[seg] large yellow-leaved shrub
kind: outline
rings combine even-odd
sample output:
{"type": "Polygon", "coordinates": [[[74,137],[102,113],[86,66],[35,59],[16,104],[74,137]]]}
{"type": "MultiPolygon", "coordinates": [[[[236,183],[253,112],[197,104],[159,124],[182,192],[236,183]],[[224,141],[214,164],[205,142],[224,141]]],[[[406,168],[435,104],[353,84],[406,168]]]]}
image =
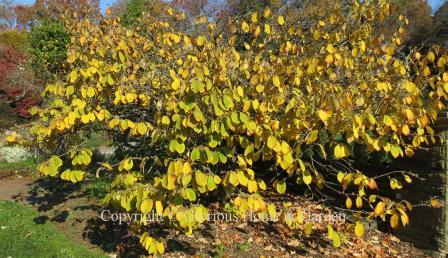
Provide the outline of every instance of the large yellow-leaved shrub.
{"type": "MultiPolygon", "coordinates": [[[[225,208],[240,215],[247,211],[274,216],[278,215],[276,207],[263,198],[265,190],[272,187],[279,194],[286,193],[286,179],[313,188],[334,190],[346,198],[346,206],[358,216],[378,217],[389,220],[392,227],[408,223],[407,211],[413,207],[408,202],[377,195],[376,177],[368,177],[350,165],[353,144],[365,145],[372,152],[387,152],[393,157],[412,156],[415,150],[424,145],[436,142],[437,138],[430,126],[436,118],[438,110],[443,109],[448,88],[447,55],[435,46],[424,55],[414,50],[404,52],[401,39],[408,21],[403,17],[398,18],[399,28],[393,35],[379,35],[372,30],[389,16],[390,7],[387,1],[366,0],[338,10],[322,20],[305,24],[292,21],[267,9],[249,14],[232,22],[229,31],[223,32],[204,18],[197,18],[191,33],[178,29],[185,18],[184,14],[168,9],[166,18],[143,17],[135,30],[121,25],[119,20],[106,17],[95,23],[67,16],[66,26],[71,38],[68,48],[69,73],[66,80],[47,85],[44,94],[49,105],[31,110],[40,120],[31,128],[39,145],[54,152],[50,159],[39,166],[40,173],[76,182],[82,180],[92,160],[92,150],[79,148],[80,140],[72,135],[97,130],[107,131],[117,144],[128,150],[126,157],[117,164],[102,163],[102,170],[115,174],[111,192],[106,195],[105,202],[129,211],[148,213],[154,210],[173,226],[184,229],[187,233],[207,219],[208,210],[201,203],[219,190],[230,196],[225,208]],[[267,171],[252,170],[253,164],[262,160],[270,162],[275,169],[267,171]],[[265,183],[266,178],[276,179],[265,183]],[[336,187],[332,182],[341,182],[336,187]]],[[[152,254],[164,253],[163,244],[146,233],[141,236],[141,244],[152,254]]],[[[313,224],[305,223],[298,209],[296,217],[279,216],[291,228],[303,228],[309,233],[313,224]]],[[[389,174],[392,189],[400,189],[404,181],[412,181],[406,173],[389,174]]],[[[331,229],[335,245],[340,245],[340,236],[331,229]]],[[[362,223],[357,223],[355,229],[358,236],[363,233],[362,223]]]]}

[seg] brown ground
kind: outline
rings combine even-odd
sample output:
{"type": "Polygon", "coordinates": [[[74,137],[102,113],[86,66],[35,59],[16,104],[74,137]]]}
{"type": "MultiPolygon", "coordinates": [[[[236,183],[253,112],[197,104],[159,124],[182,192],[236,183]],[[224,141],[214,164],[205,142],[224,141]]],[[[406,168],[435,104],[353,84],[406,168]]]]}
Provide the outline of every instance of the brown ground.
{"type": "MultiPolygon", "coordinates": [[[[195,256],[202,257],[216,256],[235,257],[346,257],[427,257],[421,250],[417,249],[393,236],[377,231],[371,231],[362,239],[347,235],[348,242],[336,250],[325,236],[325,225],[318,225],[321,231],[306,237],[302,235],[301,230],[291,231],[277,224],[232,222],[228,223],[215,222],[206,223],[194,231],[192,237],[157,224],[151,225],[148,229],[152,235],[156,235],[165,241],[167,249],[166,256],[175,257],[195,256]]],[[[34,219],[36,223],[52,223],[74,241],[92,248],[98,248],[113,257],[117,255],[121,257],[134,257],[145,254],[138,242],[137,236],[131,233],[128,225],[102,221],[99,216],[99,212],[103,209],[98,205],[98,201],[91,199],[78,187],[53,180],[36,180],[25,178],[18,178],[12,175],[16,178],[0,179],[0,199],[12,200],[29,203],[40,212],[40,216],[34,219]]],[[[296,199],[292,202],[320,211],[327,210],[320,205],[299,197],[290,197],[296,199]]],[[[212,204],[212,209],[219,207],[212,204]]]]}
{"type": "Polygon", "coordinates": [[[22,193],[26,193],[28,190],[29,185],[31,185],[34,181],[33,179],[25,178],[18,178],[14,179],[6,179],[0,180],[0,200],[9,200],[13,199],[22,193]]]}

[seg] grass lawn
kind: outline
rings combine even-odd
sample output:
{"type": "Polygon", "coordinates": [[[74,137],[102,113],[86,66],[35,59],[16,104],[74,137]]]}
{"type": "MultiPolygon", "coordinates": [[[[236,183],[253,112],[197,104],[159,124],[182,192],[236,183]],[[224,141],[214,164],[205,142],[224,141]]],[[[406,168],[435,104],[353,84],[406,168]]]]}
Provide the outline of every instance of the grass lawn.
{"type": "Polygon", "coordinates": [[[34,159],[30,158],[22,161],[12,163],[6,162],[0,162],[0,170],[13,169],[20,169],[24,170],[26,169],[33,170],[37,167],[37,163],[39,163],[34,159]]]}
{"type": "Polygon", "coordinates": [[[74,257],[106,257],[98,251],[92,251],[85,247],[71,241],[64,235],[60,232],[49,222],[42,224],[38,224],[33,220],[40,215],[29,206],[8,201],[0,201],[0,258],[13,257],[59,257],[63,258],[74,257]]]}

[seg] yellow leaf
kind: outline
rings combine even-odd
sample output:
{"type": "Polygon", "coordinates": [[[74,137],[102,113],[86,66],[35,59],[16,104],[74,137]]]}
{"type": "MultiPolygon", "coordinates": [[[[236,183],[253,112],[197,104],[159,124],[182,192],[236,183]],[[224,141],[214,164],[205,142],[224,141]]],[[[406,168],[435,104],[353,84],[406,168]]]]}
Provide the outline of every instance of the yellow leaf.
{"type": "Polygon", "coordinates": [[[249,180],[247,184],[249,194],[250,193],[257,192],[258,188],[257,182],[253,180],[249,180]]]}
{"type": "Polygon", "coordinates": [[[270,33],[271,35],[271,29],[270,25],[266,23],[264,26],[264,29],[265,33],[269,35],[270,33]]]}
{"type": "Polygon", "coordinates": [[[162,242],[157,242],[156,244],[157,250],[159,254],[163,254],[165,252],[165,248],[162,242]]]}
{"type": "Polygon", "coordinates": [[[356,199],[356,206],[358,209],[362,208],[363,204],[362,198],[358,196],[356,199]]]}
{"type": "Polygon", "coordinates": [[[196,121],[200,122],[204,122],[205,120],[205,118],[202,112],[199,108],[200,107],[196,106],[194,112],[194,114],[193,114],[196,121]]]}
{"type": "Polygon", "coordinates": [[[250,29],[248,23],[244,21],[243,21],[241,25],[242,30],[246,33],[249,32],[250,29]]]}
{"type": "Polygon", "coordinates": [[[272,11],[268,8],[266,8],[263,13],[264,18],[268,18],[270,16],[271,12],[272,11]]]}
{"type": "Polygon", "coordinates": [[[311,131],[309,135],[308,135],[306,140],[307,144],[309,144],[313,143],[318,139],[318,135],[319,131],[318,130],[315,130],[311,131]]]}
{"type": "Polygon", "coordinates": [[[375,216],[379,216],[383,214],[385,209],[385,203],[381,201],[382,202],[377,203],[377,204],[374,210],[374,214],[375,216]]]}
{"type": "Polygon", "coordinates": [[[312,224],[311,222],[307,222],[304,227],[304,231],[305,235],[309,236],[312,232],[312,224]]]}
{"type": "Polygon", "coordinates": [[[286,190],[286,183],[283,179],[282,181],[278,181],[274,182],[277,192],[281,194],[284,194],[286,190]]]}
{"type": "Polygon", "coordinates": [[[355,225],[355,233],[358,237],[362,237],[364,234],[364,227],[362,222],[358,221],[357,221],[355,225]]]}
{"type": "Polygon", "coordinates": [[[350,197],[347,197],[346,201],[346,205],[347,209],[351,209],[352,205],[352,201],[350,197]]]}
{"type": "Polygon", "coordinates": [[[163,116],[162,119],[162,121],[161,121],[163,125],[169,125],[170,124],[170,120],[168,116],[163,116]]]}
{"type": "Polygon", "coordinates": [[[238,179],[238,177],[236,173],[232,172],[231,172],[229,176],[229,181],[231,185],[236,186],[239,184],[238,179]]]}
{"type": "Polygon", "coordinates": [[[241,169],[239,172],[238,170],[237,176],[239,184],[244,185],[242,186],[247,186],[248,182],[248,179],[245,174],[241,169]]]}
{"type": "Polygon", "coordinates": [[[136,94],[132,93],[126,93],[125,97],[128,102],[131,103],[136,99],[136,94]]]}
{"type": "Polygon", "coordinates": [[[199,36],[197,39],[197,43],[199,46],[203,46],[204,45],[206,40],[204,36],[199,36]]]}
{"type": "Polygon", "coordinates": [[[274,137],[276,136],[269,136],[267,142],[267,146],[271,149],[275,149],[279,144],[278,140],[274,137]]]}
{"type": "Polygon", "coordinates": [[[390,226],[394,229],[398,228],[399,224],[399,216],[395,213],[391,216],[390,221],[390,226]]]}
{"type": "Polygon", "coordinates": [[[365,102],[363,96],[360,96],[360,97],[356,99],[356,105],[359,106],[363,106],[365,102]]]}
{"type": "Polygon", "coordinates": [[[145,199],[141,204],[140,208],[143,213],[148,213],[152,210],[153,206],[153,200],[149,199],[145,199]]]}
{"type": "Polygon", "coordinates": [[[383,121],[385,125],[390,126],[393,124],[393,121],[391,117],[387,115],[386,115],[383,117],[383,121]]]}
{"type": "Polygon", "coordinates": [[[284,17],[282,16],[278,16],[277,21],[279,25],[284,25],[285,23],[284,17]]]}
{"type": "Polygon", "coordinates": [[[318,114],[319,117],[323,122],[327,122],[330,117],[330,113],[326,111],[320,110],[319,109],[318,114]]]}
{"type": "Polygon", "coordinates": [[[399,157],[402,152],[401,148],[397,146],[393,145],[391,148],[391,153],[394,158],[395,158],[399,157]]]}
{"type": "Polygon", "coordinates": [[[109,85],[113,85],[114,81],[112,77],[111,77],[109,74],[107,78],[107,82],[109,85]]]}
{"type": "Polygon", "coordinates": [[[175,90],[179,89],[180,85],[180,79],[176,78],[175,78],[171,84],[171,87],[175,90]]]}
{"type": "Polygon", "coordinates": [[[404,124],[401,129],[402,133],[406,136],[410,134],[410,130],[408,125],[406,124],[404,124]]]}
{"type": "Polygon", "coordinates": [[[212,177],[214,178],[213,179],[215,183],[216,184],[220,184],[221,180],[221,177],[220,177],[216,175],[212,177]]]}
{"type": "Polygon", "coordinates": [[[156,201],[156,212],[160,217],[163,213],[163,206],[161,201],[156,201]]]}
{"type": "Polygon", "coordinates": [[[448,83],[448,73],[446,72],[444,73],[443,74],[443,81],[446,83],[448,83]]]}
{"type": "Polygon", "coordinates": [[[291,151],[290,148],[289,144],[287,142],[283,141],[281,143],[281,152],[286,155],[287,154],[291,151]]]}
{"type": "Polygon", "coordinates": [[[335,231],[333,231],[333,237],[332,235],[333,242],[333,246],[336,248],[340,247],[341,243],[340,237],[338,233],[335,231]]]}
{"type": "Polygon", "coordinates": [[[408,183],[412,183],[412,181],[411,177],[410,177],[407,175],[403,176],[405,177],[405,181],[408,183]]]}
{"type": "Polygon", "coordinates": [[[272,204],[269,204],[268,207],[268,213],[270,217],[270,219],[275,219],[277,215],[276,207],[272,204]]]}
{"type": "Polygon", "coordinates": [[[6,137],[6,141],[9,143],[11,143],[15,142],[17,138],[17,135],[14,131],[13,133],[9,135],[6,137]]]}
{"type": "Polygon", "coordinates": [[[296,211],[296,220],[299,224],[303,224],[304,220],[304,214],[302,210],[300,209],[302,208],[297,208],[296,211]]]}
{"type": "Polygon", "coordinates": [[[333,64],[334,60],[333,55],[329,54],[328,54],[325,59],[325,61],[328,65],[333,64]]]}
{"type": "Polygon", "coordinates": [[[340,182],[341,183],[345,176],[345,174],[341,172],[338,172],[337,177],[338,182],[340,182]]]}
{"type": "Polygon", "coordinates": [[[123,166],[124,169],[129,171],[130,170],[133,168],[133,162],[132,158],[129,158],[125,160],[124,159],[123,166]]]}
{"type": "Polygon", "coordinates": [[[137,128],[137,132],[141,135],[145,135],[148,129],[148,128],[144,122],[140,122],[142,123],[138,123],[137,128]]]}
{"type": "Polygon", "coordinates": [[[252,11],[251,17],[251,21],[252,23],[256,23],[258,19],[257,18],[257,13],[255,10],[253,13],[252,11]]]}
{"type": "Polygon", "coordinates": [[[366,50],[366,45],[364,41],[360,41],[359,47],[362,52],[365,52],[366,50]]]}
{"type": "Polygon", "coordinates": [[[88,87],[87,90],[87,96],[91,98],[95,96],[95,91],[93,87],[88,87]]]}
{"type": "Polygon", "coordinates": [[[409,218],[406,213],[402,212],[401,217],[400,215],[402,223],[404,226],[405,226],[409,224],[409,218]]]}
{"type": "Polygon", "coordinates": [[[303,173],[303,179],[304,183],[308,185],[311,184],[312,180],[313,179],[311,174],[310,174],[309,170],[305,170],[303,173]]]}
{"type": "Polygon", "coordinates": [[[199,171],[195,171],[195,179],[196,183],[200,186],[205,186],[207,183],[207,176],[201,172],[199,171]]]}
{"type": "Polygon", "coordinates": [[[411,157],[415,156],[414,155],[414,151],[410,148],[408,146],[405,150],[405,152],[406,156],[411,157]]]}
{"type": "Polygon", "coordinates": [[[72,63],[76,61],[76,56],[73,54],[69,55],[68,54],[67,61],[68,63],[72,63]]]}
{"type": "Polygon", "coordinates": [[[110,164],[106,162],[103,162],[99,164],[105,168],[110,171],[111,170],[113,169],[111,165],[110,164]]]}
{"type": "Polygon", "coordinates": [[[430,202],[432,208],[440,208],[444,205],[440,202],[440,200],[433,198],[432,198],[430,202]]]}
{"type": "Polygon", "coordinates": [[[334,154],[335,158],[339,159],[342,158],[349,156],[350,153],[348,147],[346,145],[342,144],[338,144],[334,149],[334,154]]]}
{"type": "Polygon", "coordinates": [[[120,122],[121,121],[117,118],[112,118],[114,119],[110,120],[109,125],[110,128],[115,128],[120,122]]]}
{"type": "Polygon", "coordinates": [[[280,87],[280,80],[278,76],[276,74],[273,78],[273,82],[274,86],[279,87],[280,87]]]}

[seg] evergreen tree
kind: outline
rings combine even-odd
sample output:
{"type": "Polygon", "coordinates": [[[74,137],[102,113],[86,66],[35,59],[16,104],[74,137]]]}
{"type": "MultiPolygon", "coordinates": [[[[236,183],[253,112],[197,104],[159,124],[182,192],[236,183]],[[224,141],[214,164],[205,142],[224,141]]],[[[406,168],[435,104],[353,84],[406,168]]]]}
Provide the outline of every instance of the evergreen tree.
{"type": "Polygon", "coordinates": [[[126,8],[125,12],[122,17],[122,23],[126,26],[132,26],[137,24],[138,18],[140,18],[141,17],[144,10],[144,4],[145,6],[144,0],[130,0],[127,5],[126,8]]]}

